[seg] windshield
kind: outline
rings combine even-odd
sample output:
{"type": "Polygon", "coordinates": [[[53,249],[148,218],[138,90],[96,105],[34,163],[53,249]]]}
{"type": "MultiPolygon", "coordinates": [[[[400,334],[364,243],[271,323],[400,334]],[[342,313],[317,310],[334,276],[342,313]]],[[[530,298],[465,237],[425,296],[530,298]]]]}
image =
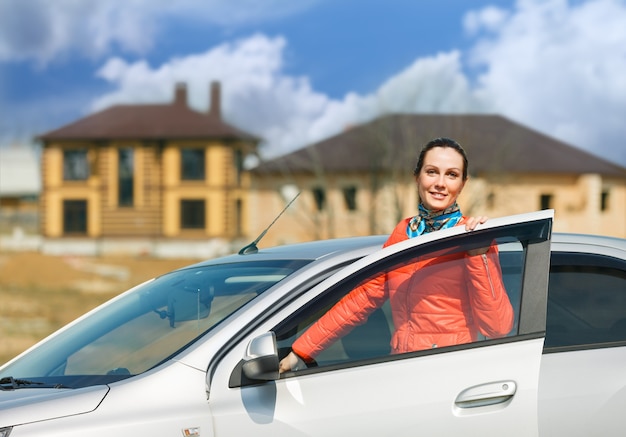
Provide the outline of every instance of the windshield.
{"type": "Polygon", "coordinates": [[[304,261],[278,260],[199,266],[169,273],[145,284],[104,305],[76,324],[45,342],[3,369],[0,377],[31,382],[31,386],[50,386],[79,387],[110,382],[145,372],[184,349],[251,300],[308,262],[304,261]]]}

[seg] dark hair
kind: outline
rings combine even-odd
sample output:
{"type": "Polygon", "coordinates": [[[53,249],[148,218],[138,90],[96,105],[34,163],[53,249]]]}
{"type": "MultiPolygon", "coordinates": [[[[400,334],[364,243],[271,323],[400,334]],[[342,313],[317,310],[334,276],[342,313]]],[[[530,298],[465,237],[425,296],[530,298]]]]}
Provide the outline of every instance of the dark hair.
{"type": "Polygon", "coordinates": [[[466,152],[459,143],[449,138],[441,137],[442,138],[437,138],[430,141],[421,149],[416,166],[414,170],[414,175],[417,176],[420,172],[423,166],[426,153],[430,150],[436,147],[450,147],[457,151],[463,157],[463,180],[466,180],[468,175],[468,160],[466,152]]]}

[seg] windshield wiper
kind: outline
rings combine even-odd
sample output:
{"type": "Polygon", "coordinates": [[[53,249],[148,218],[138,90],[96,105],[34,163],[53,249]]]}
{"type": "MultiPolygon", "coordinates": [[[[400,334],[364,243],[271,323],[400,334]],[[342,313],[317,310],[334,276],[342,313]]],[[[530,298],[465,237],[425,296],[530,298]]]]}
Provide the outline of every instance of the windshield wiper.
{"type": "Polygon", "coordinates": [[[22,388],[32,388],[36,387],[41,388],[70,388],[60,384],[51,384],[43,382],[38,381],[34,381],[22,379],[17,379],[11,376],[7,377],[2,377],[0,380],[0,390],[6,391],[10,390],[14,390],[22,388]]]}

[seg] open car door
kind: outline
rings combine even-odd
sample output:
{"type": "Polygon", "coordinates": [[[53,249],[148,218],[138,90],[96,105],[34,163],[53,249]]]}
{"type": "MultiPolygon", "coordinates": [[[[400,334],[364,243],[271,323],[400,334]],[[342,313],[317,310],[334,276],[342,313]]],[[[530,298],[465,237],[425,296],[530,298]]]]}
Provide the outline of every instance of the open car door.
{"type": "MultiPolygon", "coordinates": [[[[230,345],[227,352],[216,358],[209,369],[210,403],[216,436],[237,435],[275,436],[280,435],[330,436],[335,435],[379,436],[430,435],[537,436],[537,398],[540,363],[545,332],[547,289],[550,258],[550,242],[553,214],[551,210],[491,220],[474,231],[466,232],[461,226],[428,234],[387,247],[344,268],[322,282],[292,298],[279,308],[268,308],[230,345]],[[370,315],[367,321],[317,355],[314,364],[279,375],[276,367],[279,360],[290,351],[291,344],[314,322],[351,290],[383,273],[429,259],[457,260],[491,245],[496,245],[500,272],[491,279],[502,280],[514,314],[513,328],[507,334],[490,338],[480,334],[475,341],[399,354],[390,354],[389,341],[395,328],[388,302],[370,315]]],[[[451,272],[463,275],[463,268],[450,268],[451,272]]]]}

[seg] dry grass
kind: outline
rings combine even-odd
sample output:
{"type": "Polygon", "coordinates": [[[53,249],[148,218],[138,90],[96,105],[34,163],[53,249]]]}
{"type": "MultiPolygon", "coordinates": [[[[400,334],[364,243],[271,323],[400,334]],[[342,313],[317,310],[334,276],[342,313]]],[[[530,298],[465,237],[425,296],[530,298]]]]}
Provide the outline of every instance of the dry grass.
{"type": "Polygon", "coordinates": [[[33,252],[17,252],[0,254],[0,363],[4,363],[54,331],[117,294],[137,284],[166,272],[193,263],[188,259],[168,260],[149,258],[111,258],[65,257],[48,256],[33,252]]]}

